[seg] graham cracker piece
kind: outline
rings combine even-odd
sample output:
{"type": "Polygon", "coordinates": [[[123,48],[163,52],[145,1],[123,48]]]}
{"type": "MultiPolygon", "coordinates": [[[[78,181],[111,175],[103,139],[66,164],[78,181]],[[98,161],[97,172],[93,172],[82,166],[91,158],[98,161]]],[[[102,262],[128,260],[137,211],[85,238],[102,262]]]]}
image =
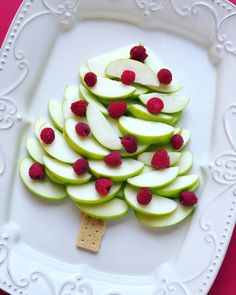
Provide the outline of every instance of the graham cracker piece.
{"type": "Polygon", "coordinates": [[[105,232],[105,221],[95,219],[83,214],[82,217],[81,221],[80,232],[77,241],[77,247],[83,248],[89,250],[89,251],[98,252],[98,251],[100,247],[101,240],[105,232]]]}

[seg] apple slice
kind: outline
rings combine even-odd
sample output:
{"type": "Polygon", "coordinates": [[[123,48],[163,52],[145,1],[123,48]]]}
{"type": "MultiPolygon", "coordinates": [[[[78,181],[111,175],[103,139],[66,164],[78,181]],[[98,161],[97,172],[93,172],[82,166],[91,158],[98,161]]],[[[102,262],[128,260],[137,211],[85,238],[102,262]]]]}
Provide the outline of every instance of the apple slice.
{"type": "Polygon", "coordinates": [[[140,144],[138,143],[137,147],[137,151],[133,153],[128,153],[123,147],[122,150],[120,152],[121,156],[126,158],[135,156],[140,154],[144,152],[149,146],[144,144],[140,144]]]}
{"type": "Polygon", "coordinates": [[[53,175],[45,166],[45,171],[48,177],[51,181],[56,183],[59,184],[64,184],[66,183],[62,181],[55,177],[57,176],[53,175]]]}
{"type": "Polygon", "coordinates": [[[136,212],[136,216],[140,223],[146,226],[152,227],[155,228],[162,228],[172,226],[184,220],[194,211],[195,207],[196,206],[189,207],[185,207],[182,205],[177,201],[176,200],[177,205],[177,209],[172,213],[167,215],[161,216],[150,216],[142,214],[138,212],[136,212]]]}
{"type": "Polygon", "coordinates": [[[145,105],[146,105],[149,100],[154,97],[158,97],[158,98],[162,99],[163,103],[164,103],[164,107],[162,110],[163,114],[164,113],[170,114],[179,112],[184,110],[184,109],[188,104],[190,100],[189,99],[176,94],[166,94],[154,93],[150,93],[148,94],[143,94],[139,96],[140,101],[145,105]]]}
{"type": "Polygon", "coordinates": [[[112,62],[106,67],[105,72],[108,77],[116,78],[120,79],[120,78],[122,74],[125,70],[130,70],[134,72],[135,72],[135,79],[134,83],[137,83],[145,86],[149,88],[156,89],[159,85],[160,84],[156,74],[145,64],[141,62],[135,60],[129,59],[119,59],[112,62]]]}
{"type": "Polygon", "coordinates": [[[173,200],[155,195],[152,196],[152,199],[150,203],[144,206],[145,205],[140,205],[137,200],[137,195],[140,189],[127,185],[124,190],[125,198],[128,204],[135,210],[141,213],[154,216],[168,214],[172,212],[177,208],[177,204],[173,200]]]}
{"type": "Polygon", "coordinates": [[[28,189],[34,194],[41,198],[53,201],[64,200],[67,196],[65,186],[54,183],[50,181],[46,176],[44,180],[32,180],[29,176],[28,172],[30,167],[33,163],[33,162],[29,157],[25,157],[20,163],[20,175],[23,182],[28,189]]]}
{"type": "MultiPolygon", "coordinates": [[[[140,161],[146,165],[148,166],[152,166],[151,163],[153,157],[155,153],[156,152],[144,152],[138,156],[138,161],[140,161]]],[[[179,152],[168,152],[168,153],[170,160],[170,166],[172,166],[176,164],[179,161],[181,157],[181,153],[179,152]]]]}
{"type": "Polygon", "coordinates": [[[31,137],[27,137],[26,142],[26,148],[31,158],[35,161],[39,163],[43,164],[43,161],[42,156],[47,154],[45,152],[43,149],[37,139],[31,137]]]}
{"type": "Polygon", "coordinates": [[[184,142],[182,146],[179,150],[179,151],[183,150],[188,143],[189,143],[191,136],[191,134],[189,130],[185,129],[183,131],[182,129],[181,135],[183,138],[184,142]]]}
{"type": "Polygon", "coordinates": [[[85,74],[89,71],[87,68],[82,68],[81,67],[80,72],[81,81],[87,89],[95,95],[101,97],[105,99],[124,99],[130,96],[135,93],[136,89],[134,87],[126,85],[118,81],[115,81],[104,77],[98,76],[97,77],[97,82],[95,86],[93,87],[89,87],[85,84],[84,79],[85,74]]]}
{"type": "Polygon", "coordinates": [[[157,143],[161,142],[168,141],[172,135],[174,131],[174,128],[166,124],[159,122],[155,122],[147,121],[135,118],[124,116],[123,116],[119,118],[119,127],[124,134],[131,134],[137,137],[141,143],[146,143],[148,144],[153,143],[157,143]]]}
{"type": "Polygon", "coordinates": [[[77,86],[73,85],[66,85],[65,89],[64,90],[64,98],[70,101],[75,101],[79,99],[79,88],[77,86]]]}
{"type": "Polygon", "coordinates": [[[149,89],[147,87],[140,85],[134,85],[134,86],[136,90],[134,94],[132,95],[136,97],[142,94],[145,94],[149,92],[149,89]]]}
{"type": "Polygon", "coordinates": [[[155,190],[155,193],[162,196],[171,197],[173,196],[176,197],[176,195],[183,191],[187,190],[194,185],[199,182],[199,176],[197,175],[187,175],[185,176],[179,176],[171,183],[163,188],[155,190]]]}
{"type": "Polygon", "coordinates": [[[181,134],[182,130],[182,127],[177,127],[176,129],[175,127],[174,134],[181,134]]]}
{"type": "Polygon", "coordinates": [[[64,118],[62,112],[62,107],[60,102],[53,100],[49,100],[48,105],[48,110],[50,118],[54,126],[61,131],[63,131],[64,125],[64,118]]]}
{"type": "Polygon", "coordinates": [[[103,145],[103,146],[112,150],[119,150],[123,147],[122,146],[120,139],[114,131],[112,127],[104,116],[97,107],[97,106],[92,103],[88,103],[87,110],[86,114],[89,126],[93,135],[97,139],[99,143],[103,145]]]}
{"type": "Polygon", "coordinates": [[[116,198],[113,199],[108,201],[104,203],[93,205],[80,204],[76,203],[77,207],[84,213],[89,216],[98,219],[105,220],[109,220],[116,219],[122,217],[128,213],[128,206],[125,202],[120,199],[116,198]]]}
{"type": "MultiPolygon", "coordinates": [[[[64,138],[61,132],[60,132],[54,128],[55,136],[55,140],[50,144],[44,144],[40,138],[39,134],[41,133],[39,131],[38,137],[40,141],[42,147],[46,152],[47,154],[56,159],[62,162],[71,164],[73,163],[80,158],[80,155],[73,150],[67,143],[64,138]]],[[[51,124],[49,123],[45,123],[41,126],[40,131],[48,127],[53,128],[51,124]]]]}
{"type": "Polygon", "coordinates": [[[97,204],[105,202],[113,198],[117,194],[121,187],[121,183],[115,183],[113,184],[111,189],[108,194],[109,195],[103,196],[102,196],[96,191],[95,186],[95,182],[94,181],[81,185],[68,185],[67,188],[67,192],[71,199],[76,202],[82,204],[97,204]]]}
{"type": "Polygon", "coordinates": [[[36,137],[40,139],[40,130],[43,124],[47,123],[47,120],[46,119],[42,117],[39,117],[35,120],[34,125],[34,132],[36,136],[36,137]]]}
{"type": "Polygon", "coordinates": [[[148,111],[145,106],[139,104],[131,103],[133,104],[129,104],[127,109],[131,114],[140,119],[146,120],[149,121],[154,121],[161,122],[169,124],[173,123],[172,122],[174,117],[170,115],[161,113],[156,114],[152,114],[149,112],[148,111]]]}
{"type": "Polygon", "coordinates": [[[95,95],[94,95],[86,88],[82,85],[80,85],[79,90],[80,96],[89,103],[94,103],[98,108],[104,115],[108,115],[108,113],[107,109],[103,104],[99,102],[95,95]]]}
{"type": "Polygon", "coordinates": [[[84,138],[79,136],[76,132],[75,130],[75,126],[78,122],[74,119],[70,119],[65,122],[64,136],[67,141],[72,148],[80,154],[84,156],[88,157],[92,159],[102,159],[110,152],[107,149],[98,143],[92,134],[84,138]]]}
{"type": "Polygon", "coordinates": [[[191,152],[187,151],[188,152],[183,152],[179,161],[178,161],[176,165],[179,169],[179,176],[182,176],[188,173],[192,167],[193,163],[193,154],[191,152]]]}
{"type": "Polygon", "coordinates": [[[75,173],[71,165],[66,164],[46,156],[43,156],[43,161],[46,168],[58,179],[64,182],[65,183],[78,184],[82,184],[87,182],[91,179],[92,175],[88,173],[84,173],[86,174],[80,176],[75,173]]]}
{"type": "Polygon", "coordinates": [[[103,162],[104,161],[99,161],[91,160],[89,165],[92,172],[96,177],[107,177],[116,182],[117,181],[123,181],[128,179],[129,178],[138,174],[143,170],[144,164],[133,159],[123,159],[121,166],[117,167],[110,167],[103,162]]]}

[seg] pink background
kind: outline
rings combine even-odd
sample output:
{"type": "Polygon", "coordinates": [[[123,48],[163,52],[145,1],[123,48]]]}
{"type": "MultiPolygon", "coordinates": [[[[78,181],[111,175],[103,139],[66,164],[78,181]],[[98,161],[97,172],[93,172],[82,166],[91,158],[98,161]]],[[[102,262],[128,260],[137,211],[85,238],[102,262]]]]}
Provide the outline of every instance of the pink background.
{"type": "MultiPolygon", "coordinates": [[[[236,295],[236,278],[235,280],[236,274],[236,229],[235,229],[228,251],[223,264],[215,282],[211,290],[208,295],[236,295]]],[[[5,35],[14,16],[18,8],[22,1],[23,0],[0,0],[0,48],[5,36],[5,35]]],[[[0,295],[6,295],[6,293],[0,290],[0,295]]],[[[236,0],[231,0],[232,3],[236,4],[236,0]]]]}

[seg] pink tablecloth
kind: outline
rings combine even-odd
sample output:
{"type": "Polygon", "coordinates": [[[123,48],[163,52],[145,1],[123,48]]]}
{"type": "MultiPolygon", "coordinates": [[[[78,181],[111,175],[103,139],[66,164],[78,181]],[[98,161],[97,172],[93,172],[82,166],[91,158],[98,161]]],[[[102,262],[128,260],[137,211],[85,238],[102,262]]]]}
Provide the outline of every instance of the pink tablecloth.
{"type": "MultiPolygon", "coordinates": [[[[226,257],[220,271],[214,284],[211,290],[208,295],[236,295],[236,279],[235,281],[236,273],[236,229],[235,229],[226,257]]],[[[4,39],[4,37],[13,18],[18,8],[22,1],[23,0],[0,0],[0,47],[4,39]]],[[[0,295],[5,295],[6,293],[0,290],[0,295]]],[[[236,4],[236,0],[231,0],[232,3],[236,4]]]]}

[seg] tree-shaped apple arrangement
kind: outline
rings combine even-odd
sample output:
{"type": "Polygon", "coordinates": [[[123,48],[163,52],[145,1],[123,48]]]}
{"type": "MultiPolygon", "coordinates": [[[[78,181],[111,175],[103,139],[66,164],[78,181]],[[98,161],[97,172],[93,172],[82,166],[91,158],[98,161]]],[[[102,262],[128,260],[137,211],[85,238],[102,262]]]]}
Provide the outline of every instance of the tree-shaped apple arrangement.
{"type": "MultiPolygon", "coordinates": [[[[89,218],[82,221],[86,223],[85,229],[99,221],[99,230],[95,225],[91,232],[101,238],[103,233],[99,236],[98,231],[104,229],[104,220],[119,218],[127,214],[129,209],[133,209],[139,222],[147,226],[157,228],[170,226],[180,222],[192,213],[198,200],[194,191],[199,183],[199,176],[194,174],[187,174],[193,165],[193,156],[191,152],[184,150],[190,138],[190,132],[180,127],[175,127],[189,101],[179,93],[181,87],[173,76],[171,71],[165,68],[160,61],[150,49],[141,45],[135,46],[131,45],[107,54],[87,60],[87,67],[80,68],[80,87],[66,86],[63,103],[50,100],[48,106],[48,110],[51,122],[42,118],[38,118],[34,125],[35,138],[27,137],[26,146],[29,156],[22,160],[20,166],[20,175],[25,185],[34,194],[44,199],[59,201],[69,196],[77,207],[89,218]]],[[[86,237],[82,232],[78,245],[96,252],[99,246],[92,242],[93,246],[87,244],[86,237]]]]}

